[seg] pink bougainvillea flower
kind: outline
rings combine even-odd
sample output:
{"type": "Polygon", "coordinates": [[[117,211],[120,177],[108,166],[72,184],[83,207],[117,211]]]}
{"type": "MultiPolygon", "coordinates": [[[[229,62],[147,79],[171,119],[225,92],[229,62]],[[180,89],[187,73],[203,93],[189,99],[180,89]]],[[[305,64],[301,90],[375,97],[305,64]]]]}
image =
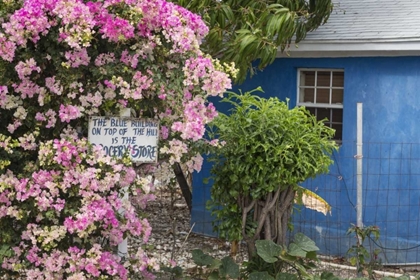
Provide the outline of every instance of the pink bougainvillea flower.
{"type": "MultiPolygon", "coordinates": [[[[140,248],[127,256],[125,263],[106,246],[97,242],[105,239],[114,247],[125,238],[133,237],[145,244],[150,241],[151,225],[140,215],[147,203],[155,198],[152,175],[162,182],[170,182],[173,178],[172,164],[184,162],[190,171],[199,171],[203,160],[192,144],[203,139],[206,125],[217,116],[216,108],[206,98],[223,94],[232,84],[221,65],[200,50],[201,42],[208,32],[208,28],[198,15],[165,0],[110,0],[96,1],[74,0],[26,0],[9,5],[6,0],[7,12],[0,22],[0,64],[6,68],[0,77],[0,115],[4,125],[0,129],[1,168],[0,183],[0,223],[5,219],[10,227],[0,229],[14,236],[13,255],[3,257],[0,272],[22,270],[28,279],[128,279],[133,275],[154,280],[152,272],[159,269],[158,261],[150,257],[140,248]],[[128,158],[107,157],[101,146],[91,146],[86,138],[89,131],[88,118],[95,115],[118,116],[123,108],[130,108],[133,115],[140,119],[150,118],[159,122],[159,163],[143,164],[135,170],[128,158]],[[124,192],[130,196],[125,200],[124,192]]],[[[121,145],[122,137],[118,133],[113,136],[114,145],[121,145]]]]}

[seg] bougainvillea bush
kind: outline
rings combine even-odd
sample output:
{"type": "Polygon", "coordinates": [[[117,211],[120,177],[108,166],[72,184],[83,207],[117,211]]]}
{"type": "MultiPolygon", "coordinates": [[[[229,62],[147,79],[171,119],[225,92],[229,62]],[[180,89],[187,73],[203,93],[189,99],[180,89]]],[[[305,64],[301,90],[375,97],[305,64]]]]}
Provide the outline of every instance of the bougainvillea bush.
{"type": "Polygon", "coordinates": [[[123,161],[107,157],[100,148],[90,146],[86,140],[70,139],[52,140],[40,144],[37,162],[29,167],[32,171],[32,175],[27,177],[16,176],[9,170],[0,177],[0,213],[2,229],[1,237],[3,253],[2,268],[7,271],[16,272],[24,272],[27,279],[89,279],[105,275],[115,276],[125,279],[130,271],[138,271],[145,276],[149,276],[147,268],[158,268],[155,260],[144,258],[144,253],[140,247],[137,252],[123,263],[118,255],[112,253],[112,247],[120,243],[126,235],[141,236],[146,243],[152,230],[146,219],[142,219],[136,215],[136,209],[126,200],[121,200],[119,193],[120,186],[130,185],[132,190],[144,189],[141,182],[132,168],[126,166],[123,161]],[[124,208],[124,214],[114,210],[124,208]],[[10,252],[6,250],[13,244],[10,252]]]}
{"type": "Polygon", "coordinates": [[[199,17],[182,8],[162,0],[116,0],[94,1],[70,0],[31,0],[23,1],[1,0],[0,5],[0,262],[0,274],[23,275],[29,279],[126,279],[130,277],[154,277],[148,272],[158,268],[156,262],[147,258],[141,248],[123,260],[113,253],[113,248],[125,237],[135,236],[147,243],[151,230],[145,218],[135,208],[135,202],[142,207],[152,198],[153,184],[145,176],[153,173],[170,174],[161,170],[179,162],[191,169],[200,170],[202,159],[193,146],[204,137],[205,125],[217,115],[214,105],[207,102],[207,97],[220,95],[231,86],[228,74],[235,75],[235,69],[230,65],[222,65],[200,51],[199,46],[208,29],[199,17]],[[135,166],[126,158],[118,159],[106,157],[100,149],[89,144],[86,139],[88,118],[93,115],[119,115],[124,108],[130,108],[133,117],[158,119],[160,123],[159,163],[135,166]],[[127,189],[132,200],[122,200],[123,188],[127,189]]]}

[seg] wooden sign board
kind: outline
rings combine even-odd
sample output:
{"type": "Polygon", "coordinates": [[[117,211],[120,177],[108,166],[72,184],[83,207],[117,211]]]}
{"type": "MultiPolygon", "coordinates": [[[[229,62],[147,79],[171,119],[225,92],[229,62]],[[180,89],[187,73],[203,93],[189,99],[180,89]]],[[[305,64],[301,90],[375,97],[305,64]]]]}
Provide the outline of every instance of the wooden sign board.
{"type": "Polygon", "coordinates": [[[135,119],[127,117],[111,117],[95,116],[89,118],[89,128],[88,139],[90,143],[101,146],[108,156],[121,157],[128,152],[133,162],[145,162],[143,163],[157,162],[158,154],[159,122],[153,119],[135,119]]]}

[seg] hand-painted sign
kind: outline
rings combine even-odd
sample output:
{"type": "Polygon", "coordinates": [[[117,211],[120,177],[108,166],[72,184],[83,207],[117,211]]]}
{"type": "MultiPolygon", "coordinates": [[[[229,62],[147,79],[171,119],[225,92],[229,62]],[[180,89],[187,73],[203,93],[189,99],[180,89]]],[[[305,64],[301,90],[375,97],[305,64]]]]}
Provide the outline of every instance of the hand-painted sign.
{"type": "Polygon", "coordinates": [[[128,152],[133,162],[156,162],[157,160],[159,129],[159,125],[158,121],[151,119],[134,119],[126,117],[109,117],[95,116],[90,118],[89,123],[89,127],[88,140],[93,144],[102,146],[107,155],[111,156],[120,157],[128,152]]]}

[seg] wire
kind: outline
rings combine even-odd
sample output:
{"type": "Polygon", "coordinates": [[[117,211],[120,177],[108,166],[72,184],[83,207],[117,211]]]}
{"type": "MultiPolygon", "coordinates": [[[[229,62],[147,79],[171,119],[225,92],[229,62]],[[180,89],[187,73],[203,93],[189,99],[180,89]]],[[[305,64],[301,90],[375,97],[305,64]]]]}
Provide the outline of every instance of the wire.
{"type": "Polygon", "coordinates": [[[416,245],[408,248],[401,248],[403,249],[397,248],[393,248],[385,247],[379,244],[373,239],[371,238],[373,237],[368,236],[371,241],[378,247],[384,250],[402,251],[407,251],[415,249],[420,247],[420,245],[416,245]]]}
{"type": "Polygon", "coordinates": [[[354,203],[352,201],[350,196],[348,187],[347,186],[346,181],[344,177],[341,172],[340,167],[338,163],[338,161],[336,157],[335,153],[333,153],[334,161],[336,163],[338,174],[340,176],[336,176],[339,180],[343,181],[344,186],[346,190],[346,194],[349,202],[352,206],[354,211],[356,211],[356,207],[354,203]]]}
{"type": "MultiPolygon", "coordinates": [[[[336,176],[339,180],[343,181],[344,186],[346,190],[347,197],[349,202],[352,206],[354,211],[356,211],[356,209],[355,205],[352,201],[350,196],[348,187],[347,186],[346,181],[344,177],[341,172],[340,167],[337,160],[335,153],[333,153],[334,160],[337,164],[336,163],[338,174],[340,176],[338,176],[331,174],[329,175],[334,176],[336,176]]],[[[415,249],[420,248],[420,244],[411,247],[405,248],[392,248],[381,245],[369,236],[369,239],[378,247],[384,250],[403,251],[407,251],[415,249]]]]}

